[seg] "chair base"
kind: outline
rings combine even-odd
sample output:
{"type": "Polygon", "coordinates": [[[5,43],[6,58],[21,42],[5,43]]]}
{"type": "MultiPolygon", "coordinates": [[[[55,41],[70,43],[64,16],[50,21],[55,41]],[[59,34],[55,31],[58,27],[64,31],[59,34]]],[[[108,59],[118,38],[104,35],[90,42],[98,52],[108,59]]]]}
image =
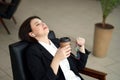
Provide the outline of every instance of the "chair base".
{"type": "MultiPolygon", "coordinates": [[[[5,23],[3,19],[0,17],[0,21],[7,32],[9,35],[10,33],[10,32],[5,23]]],[[[15,17],[14,19],[14,15],[12,18],[15,24],[17,23],[15,17]]]]}
{"type": "Polygon", "coordinates": [[[2,18],[0,18],[0,21],[7,32],[9,35],[10,33],[10,32],[7,27],[2,18]]]}

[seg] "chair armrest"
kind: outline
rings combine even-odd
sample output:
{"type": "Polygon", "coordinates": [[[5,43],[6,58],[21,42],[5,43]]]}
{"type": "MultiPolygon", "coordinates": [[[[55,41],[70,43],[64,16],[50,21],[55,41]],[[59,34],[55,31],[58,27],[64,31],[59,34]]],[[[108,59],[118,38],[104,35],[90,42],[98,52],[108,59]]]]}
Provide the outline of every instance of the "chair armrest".
{"type": "Polygon", "coordinates": [[[106,80],[106,75],[108,74],[100,71],[99,71],[89,68],[87,68],[87,67],[83,69],[79,72],[81,73],[92,77],[100,80],[106,80]]]}

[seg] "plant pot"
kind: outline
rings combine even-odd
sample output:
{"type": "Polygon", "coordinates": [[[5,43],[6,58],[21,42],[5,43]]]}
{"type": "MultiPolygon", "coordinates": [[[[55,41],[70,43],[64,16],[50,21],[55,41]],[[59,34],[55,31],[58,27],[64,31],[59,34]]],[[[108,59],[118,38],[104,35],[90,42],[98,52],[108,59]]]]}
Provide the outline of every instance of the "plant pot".
{"type": "Polygon", "coordinates": [[[99,23],[95,24],[95,29],[94,36],[93,49],[93,55],[97,57],[105,57],[107,53],[108,48],[111,40],[112,34],[114,27],[112,25],[108,24],[106,24],[106,28],[104,28],[102,27],[102,23],[99,23]]]}

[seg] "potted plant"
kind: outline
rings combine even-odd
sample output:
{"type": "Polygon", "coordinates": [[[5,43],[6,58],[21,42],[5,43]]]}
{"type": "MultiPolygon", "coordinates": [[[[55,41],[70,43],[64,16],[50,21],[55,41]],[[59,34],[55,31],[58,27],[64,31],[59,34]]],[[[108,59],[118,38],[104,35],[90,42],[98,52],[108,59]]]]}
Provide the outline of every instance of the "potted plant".
{"type": "Polygon", "coordinates": [[[109,46],[112,35],[112,34],[114,27],[113,25],[106,23],[106,19],[108,16],[113,10],[114,9],[118,6],[120,5],[120,0],[100,0],[102,9],[102,14],[103,14],[102,18],[102,22],[100,23],[96,23],[95,26],[94,38],[93,47],[93,55],[99,57],[105,57],[109,46]]]}

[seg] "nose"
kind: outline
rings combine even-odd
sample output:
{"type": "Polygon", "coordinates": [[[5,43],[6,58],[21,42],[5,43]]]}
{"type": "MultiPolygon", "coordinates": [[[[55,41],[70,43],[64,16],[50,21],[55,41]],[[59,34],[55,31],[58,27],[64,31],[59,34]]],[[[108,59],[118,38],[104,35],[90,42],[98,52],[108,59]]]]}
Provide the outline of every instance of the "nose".
{"type": "Polygon", "coordinates": [[[43,22],[42,25],[43,26],[47,25],[43,22]]]}

